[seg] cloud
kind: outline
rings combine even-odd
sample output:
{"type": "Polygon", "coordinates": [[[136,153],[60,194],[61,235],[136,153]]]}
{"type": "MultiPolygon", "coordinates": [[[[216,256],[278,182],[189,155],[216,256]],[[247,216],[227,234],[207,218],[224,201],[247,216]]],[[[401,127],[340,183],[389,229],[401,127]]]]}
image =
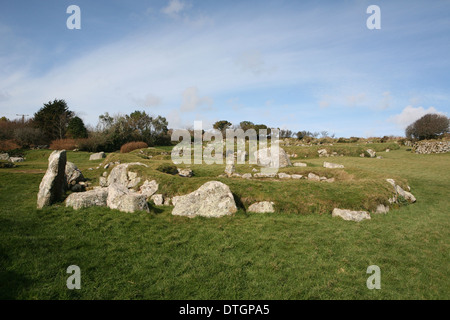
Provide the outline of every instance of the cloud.
{"type": "Polygon", "coordinates": [[[391,102],[392,98],[391,93],[387,91],[383,93],[383,98],[380,105],[380,109],[384,110],[389,108],[391,106],[391,102]]]}
{"type": "Polygon", "coordinates": [[[213,105],[213,101],[214,100],[209,97],[205,96],[206,97],[200,97],[199,95],[198,88],[196,87],[190,87],[183,91],[182,96],[182,102],[180,110],[183,112],[189,112],[194,111],[199,107],[203,105],[206,105],[210,107],[213,105]]]}
{"type": "Polygon", "coordinates": [[[161,12],[171,17],[172,18],[177,18],[180,16],[181,12],[185,10],[190,7],[190,5],[183,1],[179,0],[170,0],[167,6],[161,9],[161,12]]]}
{"type": "Polygon", "coordinates": [[[428,109],[424,109],[423,107],[419,107],[415,108],[411,106],[406,106],[400,114],[392,116],[387,120],[396,124],[403,129],[407,128],[406,127],[414,122],[423,116],[430,113],[446,115],[444,113],[440,112],[433,107],[429,107],[428,109]]]}
{"type": "Polygon", "coordinates": [[[147,94],[143,99],[133,99],[134,102],[140,107],[156,107],[160,105],[161,105],[161,99],[158,97],[151,94],[147,94]]]}
{"type": "Polygon", "coordinates": [[[360,93],[356,95],[351,95],[346,98],[348,99],[346,99],[349,106],[353,107],[361,105],[366,99],[366,94],[364,93],[360,93]]]}
{"type": "Polygon", "coordinates": [[[241,53],[235,60],[235,64],[244,72],[249,72],[257,76],[266,73],[270,73],[273,69],[266,66],[266,64],[260,51],[258,50],[250,50],[241,53]]]}

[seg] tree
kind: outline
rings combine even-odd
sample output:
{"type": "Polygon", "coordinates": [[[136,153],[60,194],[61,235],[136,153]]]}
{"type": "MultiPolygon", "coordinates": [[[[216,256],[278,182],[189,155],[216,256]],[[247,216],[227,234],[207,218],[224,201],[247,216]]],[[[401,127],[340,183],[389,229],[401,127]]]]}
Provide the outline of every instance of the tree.
{"type": "Polygon", "coordinates": [[[57,139],[63,139],[65,135],[67,130],[68,124],[74,115],[72,111],[70,111],[65,100],[59,100],[55,99],[53,102],[49,102],[45,104],[39,111],[34,114],[34,122],[37,128],[41,129],[44,134],[46,139],[50,141],[57,139]]]}
{"type": "Polygon", "coordinates": [[[240,122],[239,126],[242,130],[246,131],[250,129],[254,129],[255,124],[249,121],[243,121],[241,122],[240,122]]]}
{"type": "Polygon", "coordinates": [[[88,133],[84,123],[82,119],[78,117],[74,117],[69,121],[67,129],[67,134],[72,138],[77,139],[82,138],[86,138],[88,137],[88,133]]]}
{"type": "Polygon", "coordinates": [[[218,121],[213,124],[213,128],[222,132],[222,134],[224,134],[226,129],[230,128],[232,124],[232,123],[228,122],[230,121],[223,120],[219,121],[218,121]]]}
{"type": "Polygon", "coordinates": [[[434,139],[439,137],[449,132],[449,126],[450,122],[449,118],[443,115],[435,114],[426,114],[421,118],[416,121],[412,124],[407,127],[405,131],[405,134],[408,139],[415,139],[419,140],[430,139],[434,139]]]}

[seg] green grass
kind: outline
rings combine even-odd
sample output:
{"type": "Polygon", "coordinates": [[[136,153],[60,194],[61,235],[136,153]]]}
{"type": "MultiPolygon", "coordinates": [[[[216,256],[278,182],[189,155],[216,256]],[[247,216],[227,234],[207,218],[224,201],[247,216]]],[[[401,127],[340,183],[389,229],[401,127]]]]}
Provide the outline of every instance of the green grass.
{"type": "MultiPolygon", "coordinates": [[[[250,214],[241,209],[234,216],[217,219],[175,217],[171,215],[171,207],[152,208],[152,213],[138,212],[131,214],[103,208],[92,208],[76,211],[59,204],[39,211],[35,208],[37,191],[47,164],[48,150],[31,151],[26,155],[27,161],[12,169],[0,169],[0,299],[450,299],[450,273],[449,262],[450,228],[448,192],[450,177],[450,155],[416,155],[401,149],[382,154],[383,159],[344,157],[324,159],[313,158],[306,161],[310,166],[306,168],[287,168],[282,171],[304,170],[343,177],[343,181],[330,184],[302,181],[247,181],[221,178],[242,200],[245,207],[256,199],[275,197],[278,212],[271,214],[250,214]],[[329,209],[334,202],[363,207],[371,206],[376,197],[386,195],[381,180],[390,176],[410,186],[418,201],[414,204],[400,207],[386,215],[373,215],[371,220],[356,223],[330,217],[329,209]],[[66,267],[74,264],[81,268],[82,290],[66,289],[66,267]],[[367,290],[367,267],[375,264],[381,268],[381,290],[367,290]],[[346,166],[345,173],[333,172],[320,167],[323,161],[341,163],[346,166]]],[[[191,166],[197,177],[188,179],[165,174],[152,169],[167,160],[155,158],[137,160],[149,165],[150,169],[135,168],[142,174],[157,179],[162,192],[169,195],[184,194],[223,172],[223,166],[191,166]]],[[[87,170],[103,161],[88,161],[89,154],[68,152],[68,160],[76,163],[94,184],[104,169],[87,170]]],[[[108,159],[136,160],[140,158],[134,152],[126,155],[111,154],[108,159]]],[[[250,169],[238,166],[238,172],[250,169]]]]}

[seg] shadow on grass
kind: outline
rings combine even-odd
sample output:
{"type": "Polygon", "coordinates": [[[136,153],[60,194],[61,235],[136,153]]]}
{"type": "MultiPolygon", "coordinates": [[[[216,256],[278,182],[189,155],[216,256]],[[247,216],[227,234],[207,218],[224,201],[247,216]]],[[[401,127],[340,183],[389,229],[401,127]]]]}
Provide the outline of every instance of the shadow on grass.
{"type": "Polygon", "coordinates": [[[25,289],[29,287],[32,283],[32,281],[24,275],[14,271],[6,270],[6,267],[10,260],[9,256],[6,254],[2,248],[0,248],[0,300],[13,300],[17,299],[20,292],[25,289]]]}

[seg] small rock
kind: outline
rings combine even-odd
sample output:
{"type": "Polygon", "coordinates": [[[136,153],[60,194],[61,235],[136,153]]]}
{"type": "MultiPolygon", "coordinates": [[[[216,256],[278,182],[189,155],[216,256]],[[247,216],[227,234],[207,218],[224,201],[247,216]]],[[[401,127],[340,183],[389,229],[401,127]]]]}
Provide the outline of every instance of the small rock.
{"type": "Polygon", "coordinates": [[[279,173],[278,176],[280,179],[291,179],[291,175],[284,173],[279,173]]]}
{"type": "Polygon", "coordinates": [[[332,163],[326,162],[324,162],[323,165],[323,167],[328,168],[344,168],[344,165],[332,163]]]}
{"type": "Polygon", "coordinates": [[[320,181],[320,177],[317,175],[313,173],[309,173],[308,176],[308,180],[316,181],[320,181]]]}
{"type": "Polygon", "coordinates": [[[191,169],[187,168],[188,169],[183,169],[177,168],[179,176],[184,177],[188,177],[188,178],[193,176],[193,171],[191,169]]]}
{"type": "Polygon", "coordinates": [[[262,202],[258,202],[251,205],[249,207],[247,211],[249,212],[260,213],[273,213],[274,211],[274,202],[264,201],[262,202]]]}
{"type": "Polygon", "coordinates": [[[365,211],[354,211],[343,209],[339,209],[335,208],[332,213],[332,217],[340,217],[345,220],[350,221],[354,221],[359,222],[366,219],[371,219],[370,215],[365,211]]]}
{"type": "Polygon", "coordinates": [[[155,194],[153,195],[152,195],[150,199],[151,199],[156,206],[162,206],[164,202],[164,198],[162,194],[155,194]]]}
{"type": "Polygon", "coordinates": [[[307,167],[307,164],[306,163],[296,162],[292,164],[294,165],[292,166],[297,167],[307,167]]]}
{"type": "Polygon", "coordinates": [[[89,160],[100,160],[106,157],[105,153],[103,152],[98,152],[100,153],[95,153],[90,156],[89,160]]]}

